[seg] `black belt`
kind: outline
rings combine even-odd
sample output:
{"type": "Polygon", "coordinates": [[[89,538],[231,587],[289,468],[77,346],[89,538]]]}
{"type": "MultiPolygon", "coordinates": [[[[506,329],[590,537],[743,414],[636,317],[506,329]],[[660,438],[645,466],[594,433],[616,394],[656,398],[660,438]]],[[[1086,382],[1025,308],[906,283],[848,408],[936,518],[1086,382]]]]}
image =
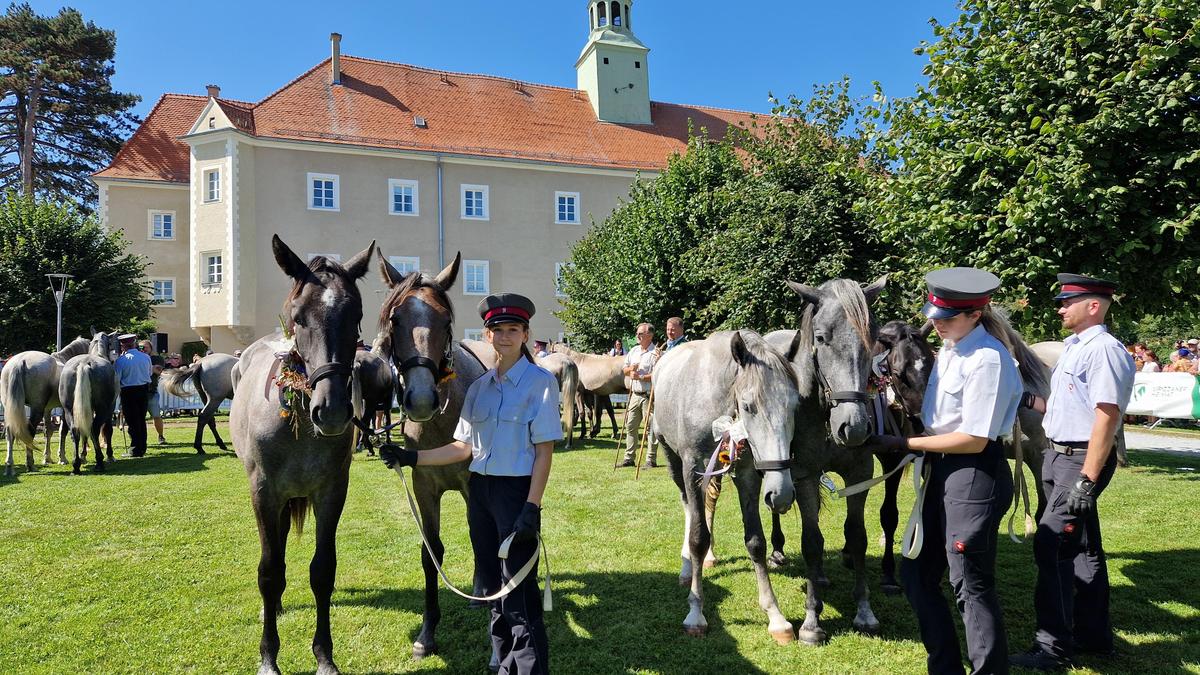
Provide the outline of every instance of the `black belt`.
{"type": "Polygon", "coordinates": [[[1076,442],[1069,442],[1061,443],[1051,440],[1051,447],[1054,451],[1067,456],[1072,456],[1081,452],[1085,455],[1088,447],[1088,442],[1084,441],[1076,442]]]}

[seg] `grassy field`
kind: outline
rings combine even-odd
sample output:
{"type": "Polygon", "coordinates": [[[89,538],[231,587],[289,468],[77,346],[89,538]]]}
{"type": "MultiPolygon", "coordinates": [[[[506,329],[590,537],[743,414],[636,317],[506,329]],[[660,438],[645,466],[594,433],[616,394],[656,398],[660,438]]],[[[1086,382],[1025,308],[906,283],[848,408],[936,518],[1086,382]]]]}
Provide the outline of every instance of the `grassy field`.
{"type": "MultiPolygon", "coordinates": [[[[257,668],[260,600],[256,585],[258,543],[242,465],[232,454],[195,455],[190,448],[190,420],[169,423],[167,447],[153,447],[145,459],[120,459],[103,474],[70,475],[68,467],[50,466],[0,481],[0,563],[5,584],[0,599],[0,673],[252,672],[257,668]]],[[[554,671],[574,673],[655,672],[659,673],[924,672],[924,656],[911,610],[903,598],[872,595],[884,635],[872,639],[852,632],[851,576],[837,561],[844,505],[832,501],[822,519],[827,545],[826,567],[833,584],[823,616],[832,640],[824,647],[777,646],[766,632],[732,499],[726,498],[717,518],[719,564],[705,578],[709,636],[698,640],[682,634],[687,592],[676,583],[682,518],[676,490],[663,469],[650,470],[635,481],[632,469],[613,472],[614,442],[600,441],[557,455],[543,515],[555,581],[555,611],[547,616],[554,671]]],[[[1081,672],[1200,672],[1200,469],[1200,459],[1134,452],[1134,467],[1120,471],[1102,502],[1119,656],[1108,660],[1083,658],[1081,672]]],[[[336,661],[347,674],[421,671],[484,672],[489,651],[485,640],[486,615],[444,590],[440,655],[413,662],[409,649],[420,622],[422,580],[418,538],[397,478],[375,459],[357,455],[352,470],[351,492],[339,532],[339,566],[332,618],[336,661]]],[[[309,649],[315,618],[306,574],[313,541],[311,528],[298,540],[291,538],[280,665],[287,672],[311,672],[316,665],[309,649]]],[[[1002,600],[1013,649],[1027,647],[1033,632],[1032,591],[1035,573],[1031,547],[1002,541],[999,559],[1002,600]]],[[[790,567],[772,576],[782,609],[797,625],[804,614],[797,516],[788,513],[790,567]]],[[[447,566],[452,576],[469,587],[470,555],[462,501],[445,499],[447,566]]],[[[877,590],[879,524],[869,517],[871,586],[877,590]]]]}

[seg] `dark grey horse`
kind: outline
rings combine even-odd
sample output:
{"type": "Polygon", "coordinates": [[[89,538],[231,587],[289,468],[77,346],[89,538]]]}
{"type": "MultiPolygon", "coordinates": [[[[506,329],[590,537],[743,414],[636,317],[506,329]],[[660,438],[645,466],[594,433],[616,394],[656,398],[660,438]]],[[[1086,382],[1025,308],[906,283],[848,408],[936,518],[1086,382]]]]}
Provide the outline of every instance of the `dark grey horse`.
{"type": "MultiPolygon", "coordinates": [[[[391,425],[391,411],[395,388],[395,378],[386,354],[373,351],[358,350],[355,355],[354,366],[355,405],[359,406],[355,411],[355,418],[369,429],[373,427],[377,412],[383,412],[385,416],[385,429],[391,425]]],[[[374,454],[372,439],[372,434],[364,433],[361,437],[361,445],[366,448],[370,455],[374,454]]],[[[390,437],[390,431],[386,434],[390,437]]]]}
{"type": "MultiPolygon", "coordinates": [[[[391,291],[381,310],[380,327],[384,347],[395,365],[399,376],[401,402],[406,418],[402,431],[406,447],[419,450],[437,447],[451,442],[468,386],[487,371],[478,356],[452,339],[454,311],[448,293],[456,281],[461,258],[460,254],[435,277],[418,272],[403,276],[381,256],[380,265],[384,281],[391,291]]],[[[441,500],[445,492],[458,491],[466,501],[468,494],[468,461],[446,466],[416,466],[412,472],[412,483],[426,538],[434,549],[439,565],[443,558],[444,548],[440,538],[441,500]]],[[[438,576],[429,552],[422,547],[421,557],[425,578],[425,605],[421,629],[413,645],[413,657],[422,658],[437,651],[435,632],[441,617],[438,576]]],[[[475,595],[482,595],[482,586],[476,574],[474,586],[475,595]]]]}
{"type": "MultiPolygon", "coordinates": [[[[72,357],[87,353],[91,341],[82,337],[78,337],[62,349],[52,354],[36,351],[21,352],[10,358],[0,372],[0,404],[5,412],[6,461],[5,476],[14,475],[13,451],[18,441],[26,447],[26,466],[28,471],[34,471],[33,453],[35,446],[34,436],[39,423],[46,422],[45,433],[44,463],[49,464],[51,460],[50,433],[50,412],[60,406],[58,386],[63,364],[72,357]],[[27,417],[25,412],[26,405],[30,410],[27,417]]],[[[59,450],[59,464],[66,464],[65,441],[60,437],[59,450]]]]}
{"type": "MultiPolygon", "coordinates": [[[[59,382],[59,399],[62,403],[64,428],[70,428],[74,449],[73,473],[80,474],[82,465],[81,442],[92,447],[95,456],[95,467],[97,471],[104,471],[104,460],[99,439],[104,425],[110,425],[119,394],[119,384],[112,360],[114,354],[115,340],[108,334],[99,331],[94,336],[88,353],[72,357],[63,367],[59,382]]],[[[112,461],[111,441],[109,437],[109,460],[112,461]]],[[[65,430],[59,435],[65,438],[65,430]]]]}
{"type": "Polygon", "coordinates": [[[275,235],[271,243],[276,263],[293,282],[282,310],[287,329],[294,332],[294,339],[285,339],[281,333],[258,339],[245,350],[239,364],[240,380],[229,418],[235,450],[247,473],[261,547],[257,581],[263,601],[260,675],[279,673],[277,658],[280,645],[277,624],[285,582],[286,539],[293,522],[300,532],[310,505],[316,519],[315,552],[308,570],[316,607],[316,627],[312,645],[319,675],[337,674],[330,631],[330,602],[336,570],[336,531],[346,498],[352,452],[350,377],[362,314],[362,301],[356,282],[368,271],[374,243],[343,265],[319,255],[306,264],[275,235]],[[301,380],[286,417],[277,378],[288,373],[301,380]]]}
{"type": "Polygon", "coordinates": [[[223,402],[234,397],[234,386],[232,371],[238,363],[238,358],[228,354],[215,353],[204,357],[197,362],[184,367],[164,370],[161,379],[168,392],[176,396],[188,398],[193,394],[186,387],[186,383],[191,382],[193,388],[203,404],[203,408],[198,412],[193,446],[198,454],[205,454],[202,440],[204,427],[208,426],[212,433],[219,448],[224,452],[228,449],[219,434],[214,416],[223,402]]]}
{"type": "Polygon", "coordinates": [[[758,334],[751,331],[719,332],[705,339],[686,343],[668,352],[655,366],[653,431],[665,452],[671,476],[681,493],[685,519],[680,581],[690,583],[689,610],[683,626],[690,635],[704,635],[708,624],[703,612],[703,561],[710,547],[711,533],[705,511],[705,481],[701,477],[718,445],[713,439],[713,422],[722,417],[732,418],[746,433],[733,434],[732,446],[740,435],[746,439],[750,450],[734,461],[733,483],[737,486],[746,545],[756,575],[759,604],[769,617],[768,631],[780,644],[794,640],[792,627],[778,607],[766,568],[766,545],[758,504],[760,489],[767,507],[774,513],[785,513],[794,502],[790,446],[798,401],[795,379],[787,358],[769,346],[758,334]]]}
{"type": "MultiPolygon", "coordinates": [[[[822,609],[824,541],[819,524],[821,472],[834,471],[849,484],[871,479],[875,462],[869,449],[860,447],[872,430],[867,392],[877,328],[869,307],[886,287],[886,275],[865,288],[852,280],[838,279],[828,281],[816,288],[792,282],[787,283],[805,302],[800,330],[774,331],[765,337],[776,349],[793,355],[791,361],[796,373],[800,397],[792,443],[793,473],[802,521],[802,551],[807,565],[808,586],[805,621],[797,632],[799,639],[806,644],[820,644],[828,637],[819,622],[822,609]]],[[[877,633],[880,625],[870,606],[866,570],[867,540],[864,515],[867,492],[846,497],[847,514],[844,526],[847,552],[853,564],[856,579],[854,597],[857,609],[852,625],[868,635],[877,633]]]]}

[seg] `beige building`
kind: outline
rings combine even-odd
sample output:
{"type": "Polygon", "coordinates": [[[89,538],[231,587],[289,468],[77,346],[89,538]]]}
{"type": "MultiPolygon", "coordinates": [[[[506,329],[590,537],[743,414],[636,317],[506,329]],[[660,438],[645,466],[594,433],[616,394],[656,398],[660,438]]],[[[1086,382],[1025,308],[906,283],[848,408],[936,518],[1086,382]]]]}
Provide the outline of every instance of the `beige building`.
{"type": "MultiPolygon", "coordinates": [[[[576,64],[578,89],[551,87],[488,76],[452,73],[340,54],[340,35],[331,35],[331,57],[255,104],[221,98],[219,88],[210,84],[207,96],[165,94],[108,168],[95,174],[104,225],[123,230],[134,252],[148,257],[157,302],[155,318],[172,351],[198,338],[217,351],[233,352],[274,329],[289,284],[272,259],[270,239],[276,232],[300,256],[322,255],[344,261],[374,241],[399,269],[435,272],[461,252],[463,263],[454,291],[459,337],[476,337],[479,327],[475,306],[489,292],[513,291],[529,295],[540,310],[531,325],[536,338],[559,338],[557,274],[592,220],[601,221],[617,206],[636,176],[651,177],[686,145],[689,122],[719,138],[731,124],[750,122],[750,113],[654,102],[649,98],[648,49],[632,34],[631,2],[588,1],[590,32],[576,64]]],[[[364,280],[364,338],[374,336],[383,287],[375,274],[364,280]]]]}

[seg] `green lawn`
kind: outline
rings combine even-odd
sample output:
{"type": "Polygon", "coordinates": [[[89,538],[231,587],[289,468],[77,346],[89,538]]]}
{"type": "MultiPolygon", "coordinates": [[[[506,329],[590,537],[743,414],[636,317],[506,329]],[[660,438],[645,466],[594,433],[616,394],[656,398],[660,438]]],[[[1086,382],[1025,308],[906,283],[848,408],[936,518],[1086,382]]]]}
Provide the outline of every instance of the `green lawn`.
{"type": "MultiPolygon", "coordinates": [[[[191,420],[169,423],[167,447],[152,447],[146,459],[120,459],[103,474],[70,475],[69,467],[47,466],[0,481],[0,565],[5,581],[0,603],[0,673],[252,672],[257,668],[260,602],[256,584],[258,544],[242,466],[232,454],[195,455],[190,448],[191,420]]],[[[766,631],[730,494],[717,517],[719,565],[705,576],[709,636],[698,640],[682,634],[687,592],[677,584],[682,516],[676,491],[663,468],[645,472],[635,481],[632,468],[613,472],[614,442],[602,441],[557,455],[543,517],[555,580],[555,611],[548,615],[553,668],[560,673],[658,672],[663,673],[924,672],[924,655],[910,608],[901,597],[872,596],[884,635],[873,639],[852,632],[851,575],[837,563],[844,504],[833,501],[823,517],[831,588],[824,617],[831,640],[825,647],[777,646],[766,631]]],[[[1200,459],[1134,452],[1132,469],[1121,470],[1102,502],[1120,655],[1112,660],[1084,659],[1083,665],[1097,672],[1200,672],[1200,469],[1200,459]]],[[[332,619],[336,661],[346,673],[429,671],[486,672],[486,611],[472,610],[448,591],[442,591],[441,654],[415,663],[409,649],[420,623],[422,579],[417,535],[396,477],[375,459],[357,455],[353,466],[350,496],[340,528],[338,572],[332,619]]],[[[309,648],[315,618],[306,574],[313,543],[311,525],[300,540],[291,539],[280,662],[285,672],[311,672],[316,665],[309,648]]],[[[1004,540],[999,559],[1002,599],[1013,649],[1026,647],[1032,635],[1033,550],[1004,540]]],[[[772,576],[782,609],[797,625],[803,616],[804,588],[800,565],[798,520],[788,513],[790,567],[772,576]]],[[[470,559],[462,501],[445,499],[447,565],[453,577],[469,587],[470,559]]],[[[879,523],[869,516],[871,583],[877,589],[879,523]]]]}

